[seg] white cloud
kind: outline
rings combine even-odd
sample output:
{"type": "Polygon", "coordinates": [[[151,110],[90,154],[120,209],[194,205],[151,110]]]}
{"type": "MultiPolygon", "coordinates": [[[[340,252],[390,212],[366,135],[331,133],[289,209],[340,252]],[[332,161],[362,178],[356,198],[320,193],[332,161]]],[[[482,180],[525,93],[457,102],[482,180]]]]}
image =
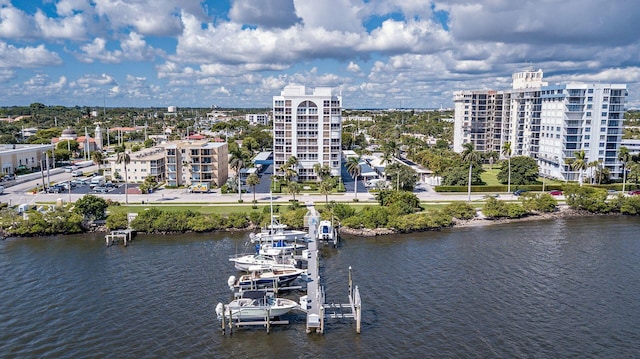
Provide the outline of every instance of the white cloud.
{"type": "Polygon", "coordinates": [[[36,26],[40,31],[42,37],[54,39],[68,39],[79,40],[86,37],[85,19],[83,14],[77,14],[61,18],[48,18],[40,9],[35,14],[34,18],[36,26]]]}
{"type": "Polygon", "coordinates": [[[103,38],[95,38],[93,42],[81,46],[82,53],[75,55],[80,61],[90,63],[96,60],[105,63],[119,63],[127,61],[152,61],[156,56],[164,54],[161,50],[156,50],[152,47],[147,45],[142,36],[132,31],[128,36],[120,42],[120,46],[121,50],[116,50],[110,51],[106,50],[107,41],[103,38]]]}
{"type": "Polygon", "coordinates": [[[302,18],[306,28],[314,29],[321,28],[330,31],[334,30],[348,32],[360,33],[364,31],[364,27],[362,26],[364,3],[358,0],[328,0],[318,1],[294,0],[295,5],[298,16],[302,18]]]}
{"type": "Polygon", "coordinates": [[[16,8],[10,3],[6,4],[0,5],[0,37],[12,39],[28,38],[34,36],[34,26],[29,16],[24,12],[16,8]]]}
{"type": "Polygon", "coordinates": [[[360,66],[352,61],[350,61],[347,67],[347,71],[357,73],[361,71],[360,66]]]}
{"type": "Polygon", "coordinates": [[[36,47],[29,47],[19,48],[1,41],[0,42],[0,68],[35,68],[39,67],[60,65],[62,62],[57,53],[48,51],[42,44],[36,47]]]}
{"type": "Polygon", "coordinates": [[[232,6],[229,12],[229,17],[231,21],[241,24],[247,24],[270,28],[286,28],[292,26],[302,20],[296,15],[293,0],[236,0],[232,2],[232,6]]]}
{"type": "Polygon", "coordinates": [[[204,15],[199,0],[183,0],[179,2],[179,7],[174,0],[144,0],[130,1],[94,0],[96,13],[107,18],[111,26],[116,29],[132,27],[139,33],[143,35],[164,36],[174,36],[178,34],[182,31],[182,25],[180,19],[180,9],[184,9],[203,21],[204,15]]]}

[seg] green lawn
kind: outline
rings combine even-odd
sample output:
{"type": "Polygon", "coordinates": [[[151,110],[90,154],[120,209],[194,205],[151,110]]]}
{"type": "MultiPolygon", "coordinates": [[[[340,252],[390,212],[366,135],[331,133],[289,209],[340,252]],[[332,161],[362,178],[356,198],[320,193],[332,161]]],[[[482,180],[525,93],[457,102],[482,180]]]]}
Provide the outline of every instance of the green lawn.
{"type": "Polygon", "coordinates": [[[489,186],[493,186],[502,185],[497,179],[497,176],[500,171],[500,169],[496,167],[492,169],[488,166],[483,167],[485,171],[481,175],[482,180],[489,186]]]}

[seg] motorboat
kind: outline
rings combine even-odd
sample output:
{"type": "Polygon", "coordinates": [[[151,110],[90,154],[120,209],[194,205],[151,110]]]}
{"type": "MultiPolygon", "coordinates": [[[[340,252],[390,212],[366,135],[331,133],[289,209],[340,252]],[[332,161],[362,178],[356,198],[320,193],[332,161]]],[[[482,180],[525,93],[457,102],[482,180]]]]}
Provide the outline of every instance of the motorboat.
{"type": "Polygon", "coordinates": [[[228,259],[233,262],[236,269],[242,271],[248,271],[252,267],[273,268],[271,267],[284,268],[296,268],[297,262],[292,256],[277,256],[258,254],[243,254],[245,255],[235,256],[228,259]]]}
{"type": "Polygon", "coordinates": [[[270,241],[258,244],[256,246],[258,253],[263,255],[278,256],[292,254],[298,249],[306,248],[306,246],[302,244],[293,243],[287,242],[283,240],[278,240],[276,241],[270,241]]]}
{"type": "Polygon", "coordinates": [[[280,241],[293,242],[303,242],[307,241],[308,233],[302,230],[297,230],[287,229],[287,225],[283,224],[279,222],[278,216],[272,214],[271,219],[271,223],[265,227],[259,232],[250,234],[251,243],[260,243],[280,241]]]}
{"type": "Polygon", "coordinates": [[[236,280],[235,276],[230,276],[228,280],[228,285],[231,290],[238,289],[242,290],[249,289],[256,289],[268,287],[270,288],[285,287],[290,283],[307,271],[296,268],[284,268],[276,267],[266,268],[259,266],[249,268],[249,274],[242,275],[236,280]]]}
{"type": "Polygon", "coordinates": [[[317,232],[317,239],[321,241],[330,242],[336,247],[338,239],[337,229],[333,225],[332,221],[326,220],[322,220],[319,224],[317,232]]]}
{"type": "Polygon", "coordinates": [[[232,301],[226,305],[222,303],[218,303],[215,309],[218,318],[222,319],[223,316],[232,320],[242,321],[245,320],[261,320],[272,319],[286,314],[295,309],[299,308],[299,304],[292,300],[284,298],[278,298],[272,293],[264,291],[244,291],[241,297],[232,301]]]}

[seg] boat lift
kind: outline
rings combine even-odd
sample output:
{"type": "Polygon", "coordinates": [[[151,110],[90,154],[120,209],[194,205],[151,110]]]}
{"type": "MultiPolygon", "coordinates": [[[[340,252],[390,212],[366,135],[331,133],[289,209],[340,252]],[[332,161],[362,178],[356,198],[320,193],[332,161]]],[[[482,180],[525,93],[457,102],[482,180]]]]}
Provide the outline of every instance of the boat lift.
{"type": "MultiPolygon", "coordinates": [[[[308,228],[310,241],[308,243],[308,250],[304,252],[307,260],[307,279],[306,288],[308,293],[300,298],[300,310],[306,313],[306,330],[308,334],[314,332],[324,335],[325,319],[340,319],[349,318],[356,321],[356,333],[361,334],[361,323],[362,303],[358,286],[353,286],[352,273],[353,268],[349,267],[349,276],[348,285],[349,289],[348,300],[347,304],[326,303],[324,287],[321,283],[318,243],[317,234],[320,217],[312,204],[307,204],[308,211],[304,219],[304,225],[308,228]]],[[[223,314],[221,321],[223,334],[225,334],[227,326],[231,335],[233,327],[250,326],[265,326],[268,334],[272,325],[289,325],[289,320],[272,320],[267,314],[264,320],[252,321],[241,321],[229,314],[227,319],[223,314]]],[[[276,291],[285,290],[285,288],[265,288],[265,291],[276,291]]],[[[236,296],[241,295],[241,293],[235,293],[236,296]]],[[[286,288],[287,289],[299,289],[297,288],[286,288]]]]}

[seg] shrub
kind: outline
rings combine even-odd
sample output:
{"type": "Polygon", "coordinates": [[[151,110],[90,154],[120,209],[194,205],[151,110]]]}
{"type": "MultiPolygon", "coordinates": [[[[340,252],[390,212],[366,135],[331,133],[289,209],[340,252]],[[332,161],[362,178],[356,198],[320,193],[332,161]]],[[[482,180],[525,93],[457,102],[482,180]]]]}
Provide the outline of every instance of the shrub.
{"type": "Polygon", "coordinates": [[[450,203],[443,208],[443,213],[454,218],[461,219],[471,219],[475,217],[476,213],[476,209],[468,203],[460,201],[450,203]]]}
{"type": "Polygon", "coordinates": [[[535,194],[527,192],[522,195],[521,196],[522,207],[528,211],[547,212],[554,212],[557,207],[557,201],[554,197],[547,193],[535,194]]]}
{"type": "Polygon", "coordinates": [[[573,209],[584,210],[594,213],[605,213],[610,211],[611,207],[606,202],[608,194],[606,190],[584,186],[570,185],[565,187],[565,196],[567,204],[573,209]]]}
{"type": "Polygon", "coordinates": [[[128,222],[128,218],[127,213],[121,212],[116,212],[118,213],[113,213],[109,214],[106,220],[106,224],[107,228],[111,230],[118,229],[122,229],[127,228],[129,224],[128,222]]]}

